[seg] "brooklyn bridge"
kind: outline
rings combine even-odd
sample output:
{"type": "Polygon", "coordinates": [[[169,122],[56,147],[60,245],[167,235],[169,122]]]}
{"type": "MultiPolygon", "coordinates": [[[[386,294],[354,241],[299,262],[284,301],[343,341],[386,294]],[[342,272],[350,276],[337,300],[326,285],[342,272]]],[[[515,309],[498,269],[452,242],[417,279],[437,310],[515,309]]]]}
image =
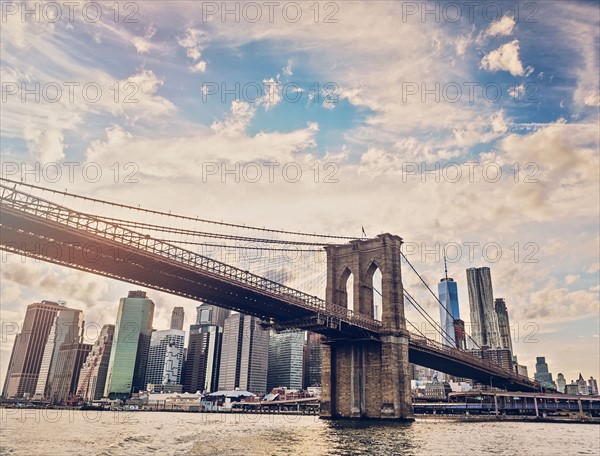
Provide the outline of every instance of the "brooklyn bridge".
{"type": "Polygon", "coordinates": [[[410,419],[413,414],[410,387],[409,362],[511,391],[533,391],[539,388],[535,382],[463,350],[435,340],[407,318],[407,309],[415,310],[433,326],[442,340],[448,336],[427,313],[419,295],[437,300],[430,287],[402,252],[402,237],[387,233],[363,239],[340,236],[301,233],[202,220],[36,187],[2,179],[0,204],[0,248],[4,251],[123,281],[259,317],[265,326],[277,329],[299,328],[324,335],[321,417],[410,419]],[[237,266],[193,250],[191,246],[219,246],[218,242],[245,242],[245,249],[281,251],[324,252],[326,269],[323,290],[302,291],[288,283],[291,275],[302,276],[301,269],[263,259],[263,275],[240,267],[253,262],[233,261],[237,266]],[[218,230],[203,231],[187,228],[187,223],[213,223],[218,230]],[[158,217],[181,220],[180,227],[155,222],[158,217]],[[279,276],[271,273],[275,267],[297,269],[279,276]],[[262,236],[239,235],[244,230],[262,231],[262,236]],[[373,282],[377,271],[381,279],[378,285],[373,282]],[[405,284],[407,275],[411,277],[411,285],[405,284]],[[210,241],[195,241],[199,236],[210,241]]]}

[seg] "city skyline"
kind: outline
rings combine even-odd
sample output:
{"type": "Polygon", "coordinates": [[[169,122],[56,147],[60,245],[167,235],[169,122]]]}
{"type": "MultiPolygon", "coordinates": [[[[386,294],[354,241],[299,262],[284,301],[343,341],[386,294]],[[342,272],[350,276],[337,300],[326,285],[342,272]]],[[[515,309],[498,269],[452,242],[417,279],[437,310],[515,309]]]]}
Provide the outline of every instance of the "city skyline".
{"type": "MultiPolygon", "coordinates": [[[[224,321],[228,319],[226,316],[231,312],[227,310],[210,304],[201,304],[196,307],[196,313],[192,316],[194,316],[195,323],[190,326],[189,330],[163,329],[164,330],[153,328],[152,330],[150,339],[157,342],[149,342],[149,346],[153,343],[158,345],[158,341],[164,339],[169,341],[165,346],[173,345],[172,338],[174,337],[178,337],[179,342],[176,342],[177,345],[181,344],[177,351],[180,355],[175,354],[173,359],[181,359],[181,364],[174,370],[179,377],[179,384],[185,388],[186,379],[181,375],[183,370],[183,358],[179,357],[183,355],[183,346],[186,345],[186,350],[189,348],[188,337],[195,333],[199,333],[199,329],[204,326],[209,327],[218,327],[211,322],[216,318],[220,321],[224,321]],[[182,336],[175,336],[175,334],[180,335],[182,336]]],[[[66,306],[66,302],[61,300],[59,304],[47,301],[40,301],[43,302],[48,302],[51,307],[56,310],[56,316],[55,316],[48,332],[48,342],[43,346],[45,347],[42,351],[42,361],[40,369],[40,375],[42,372],[48,375],[48,366],[46,366],[46,371],[44,371],[44,366],[43,359],[49,357],[48,353],[52,354],[52,351],[48,352],[48,348],[54,345],[53,332],[54,334],[53,327],[57,324],[62,311],[63,319],[62,324],[67,328],[66,335],[62,337],[63,341],[67,339],[76,341],[80,341],[84,340],[83,336],[85,329],[83,326],[83,320],[84,316],[82,311],[78,309],[72,309],[66,306]],[[76,336],[73,336],[74,327],[76,336]],[[74,317],[69,316],[73,314],[74,317]]],[[[87,355],[97,344],[103,337],[106,338],[106,327],[111,325],[114,329],[114,325],[105,324],[98,338],[90,343],[68,343],[64,344],[66,349],[71,349],[71,345],[74,349],[79,350],[83,349],[85,350],[81,355],[77,355],[77,361],[73,359],[69,358],[71,363],[76,362],[79,366],[76,371],[76,375],[65,380],[58,378],[56,381],[60,383],[66,381],[71,382],[71,389],[81,386],[83,379],[79,379],[79,372],[84,365],[87,355]]],[[[148,352],[148,361],[147,363],[148,369],[144,368],[144,378],[147,379],[149,375],[162,375],[164,369],[166,369],[165,354],[167,354],[163,348],[159,356],[162,361],[160,362],[161,366],[157,371],[160,370],[160,374],[149,374],[150,370],[151,359],[156,357],[158,355],[151,355],[152,351],[148,352]]],[[[548,372],[548,363],[545,363],[545,356],[538,356],[532,370],[530,365],[529,371],[538,381],[538,369],[541,364],[542,367],[542,374],[546,376],[545,372],[548,372]]],[[[515,370],[517,366],[513,366],[513,361],[509,354],[504,361],[504,354],[496,360],[496,354],[492,354],[493,358],[487,358],[507,369],[515,370]]],[[[301,355],[301,364],[298,366],[300,374],[300,380],[295,383],[294,387],[300,388],[304,387],[303,383],[304,377],[307,373],[306,368],[306,352],[301,355]]],[[[143,291],[129,291],[127,297],[128,298],[121,298],[121,307],[123,299],[140,298],[151,301],[143,291]]],[[[501,314],[506,311],[506,305],[503,298],[496,298],[494,304],[495,311],[501,314]]],[[[233,316],[237,318],[251,318],[244,326],[246,331],[251,327],[256,328],[253,318],[238,313],[234,313],[233,316]]],[[[270,359],[273,354],[271,353],[274,347],[278,346],[280,342],[273,343],[273,337],[270,337],[267,351],[270,359]]],[[[222,342],[221,337],[223,336],[219,336],[218,342],[212,341],[211,344],[213,346],[212,351],[216,347],[219,352],[219,357],[217,358],[220,365],[220,351],[222,342]]],[[[37,397],[49,397],[46,395],[40,395],[39,389],[41,384],[43,386],[41,375],[39,376],[36,385],[37,385],[32,396],[37,392],[37,397]]],[[[171,327],[174,313],[179,314],[184,307],[177,306],[172,308],[171,316],[169,320],[171,327]]],[[[558,386],[551,377],[539,377],[539,381],[545,382],[546,388],[551,382],[558,386]]],[[[58,388],[62,393],[63,401],[66,401],[68,397],[64,391],[68,391],[68,387],[61,384],[58,388]]],[[[212,381],[213,391],[219,381],[218,373],[218,369],[209,375],[214,376],[216,372],[216,378],[212,381]]],[[[265,375],[265,384],[274,388],[274,380],[270,380],[271,372],[269,375],[265,375]]],[[[282,340],[290,336],[285,333],[276,334],[275,340],[282,340]]],[[[57,396],[56,389],[56,388],[50,390],[54,392],[50,394],[50,396],[54,395],[55,401],[57,396]]],[[[247,359],[245,362],[245,367],[251,369],[251,365],[247,359]]],[[[152,377],[153,381],[144,381],[144,383],[161,383],[163,382],[158,382],[152,377]]],[[[566,378],[563,373],[559,373],[561,380],[566,380],[566,378]]],[[[167,381],[163,383],[171,384],[176,383],[173,379],[167,381]]],[[[305,347],[308,340],[303,340],[302,346],[305,347]]],[[[211,377],[207,377],[208,384],[211,384],[211,377]]],[[[229,382],[232,380],[223,380],[223,386],[225,386],[225,382],[229,382]]],[[[238,353],[238,363],[241,362],[239,358],[240,354],[238,353]]],[[[108,388],[108,379],[107,377],[106,388],[108,388]]],[[[204,389],[210,391],[212,388],[206,388],[204,389]]],[[[248,351],[248,347],[247,349],[242,349],[242,351],[248,351]]],[[[154,310],[154,304],[152,307],[152,313],[154,310]]],[[[581,371],[577,374],[581,377],[581,371]]],[[[61,361],[61,367],[64,362],[66,361],[61,361]]],[[[440,313],[440,320],[442,320],[442,316],[440,313]]],[[[152,368],[156,371],[156,366],[152,368]]],[[[198,391],[203,391],[199,387],[198,391]]],[[[506,344],[503,340],[502,345],[506,344]]],[[[160,342],[161,346],[165,344],[160,342]]],[[[516,356],[516,353],[511,353],[515,356],[516,356]]],[[[510,337],[508,342],[511,343],[510,337]]],[[[233,352],[230,353],[233,357],[233,352]]],[[[270,387],[265,390],[270,390],[270,387]]],[[[232,334],[228,336],[231,338],[232,334]]],[[[590,390],[592,387],[590,383],[590,390]]],[[[262,379],[258,382],[261,383],[262,379]]],[[[106,370],[108,371],[108,365],[106,370]]],[[[551,376],[553,374],[547,374],[551,376]]],[[[592,380],[594,377],[592,374],[592,380]]]]}

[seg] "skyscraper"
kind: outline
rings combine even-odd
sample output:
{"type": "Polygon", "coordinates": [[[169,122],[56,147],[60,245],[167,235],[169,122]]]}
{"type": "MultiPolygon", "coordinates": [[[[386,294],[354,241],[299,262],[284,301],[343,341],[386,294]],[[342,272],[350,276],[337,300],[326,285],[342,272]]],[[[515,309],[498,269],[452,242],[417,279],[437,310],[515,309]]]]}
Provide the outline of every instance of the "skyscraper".
{"type": "Polygon", "coordinates": [[[219,377],[219,390],[231,390],[238,388],[257,394],[262,394],[266,392],[268,363],[269,333],[260,326],[260,318],[239,314],[231,314],[225,321],[224,325],[219,377]]]}
{"type": "Polygon", "coordinates": [[[589,394],[592,395],[598,395],[598,393],[599,393],[597,380],[592,377],[590,377],[588,381],[589,394]]]}
{"type": "Polygon", "coordinates": [[[106,324],[102,328],[98,338],[94,344],[81,369],[76,394],[81,397],[84,401],[88,402],[101,399],[104,393],[105,386],[115,330],[115,326],[110,324],[106,324]]]}
{"type": "Polygon", "coordinates": [[[322,362],[322,343],[321,345],[322,336],[316,333],[308,332],[307,336],[307,340],[305,348],[304,365],[304,387],[321,387],[322,362]]]}
{"type": "Polygon", "coordinates": [[[83,313],[81,310],[62,307],[57,313],[49,334],[45,347],[35,392],[35,396],[39,398],[49,398],[49,388],[54,382],[54,376],[56,369],[60,349],[63,344],[71,344],[81,342],[84,328],[83,313]]]}
{"type": "Polygon", "coordinates": [[[151,338],[154,309],[154,303],[146,297],[146,293],[142,291],[129,291],[127,298],[121,298],[118,312],[114,339],[110,357],[108,373],[105,389],[105,396],[111,399],[127,399],[133,393],[146,388],[145,377],[148,353],[151,338]]]}
{"type": "Polygon", "coordinates": [[[197,311],[196,324],[208,323],[216,325],[222,328],[224,327],[224,323],[226,319],[230,314],[230,311],[211,304],[203,303],[196,307],[197,311]]]}
{"type": "Polygon", "coordinates": [[[183,330],[184,320],[184,315],[185,315],[183,307],[174,307],[172,313],[170,327],[170,329],[183,330]]]}
{"type": "Polygon", "coordinates": [[[495,312],[496,312],[498,322],[501,346],[499,346],[503,349],[508,349],[512,354],[513,353],[511,332],[508,312],[507,309],[506,304],[503,298],[496,298],[494,301],[495,312]]]}
{"type": "Polygon", "coordinates": [[[218,388],[222,336],[223,332],[222,328],[214,324],[206,323],[190,325],[190,331],[187,356],[185,363],[185,377],[183,381],[184,391],[194,393],[198,391],[203,392],[215,392],[218,388]]]}
{"type": "Polygon", "coordinates": [[[278,387],[285,387],[291,389],[302,389],[303,362],[304,340],[304,331],[300,330],[289,330],[285,331],[277,332],[272,331],[269,338],[268,361],[267,392],[278,387]]]}
{"type": "Polygon", "coordinates": [[[556,385],[557,391],[561,393],[565,393],[566,385],[566,380],[563,374],[562,373],[558,373],[556,381],[556,385]]]}
{"type": "Polygon", "coordinates": [[[454,332],[456,345],[456,348],[463,350],[467,350],[466,334],[464,321],[461,319],[455,319],[453,324],[454,328],[454,332]]]}
{"type": "Polygon", "coordinates": [[[68,400],[71,395],[75,395],[82,366],[92,347],[92,344],[87,344],[80,342],[65,344],[61,345],[56,363],[54,374],[48,386],[48,399],[52,402],[58,404],[63,404],[68,400]]]}
{"type": "Polygon", "coordinates": [[[181,373],[183,365],[183,357],[185,333],[183,330],[175,329],[168,329],[170,330],[154,331],[151,336],[146,372],[146,384],[181,384],[181,373]]]}
{"type": "Polygon", "coordinates": [[[492,282],[490,270],[487,266],[480,268],[470,268],[466,270],[467,276],[469,301],[470,305],[471,327],[472,336],[475,343],[482,347],[486,346],[492,349],[500,348],[501,344],[497,316],[494,307],[492,282]]]}
{"type": "Polygon", "coordinates": [[[55,322],[56,315],[63,307],[56,303],[48,301],[28,305],[21,332],[17,335],[13,346],[3,390],[3,397],[16,397],[33,396],[36,389],[45,348],[52,326],[55,322]]]}
{"type": "Polygon", "coordinates": [[[512,355],[513,367],[515,372],[519,375],[526,377],[528,377],[528,371],[527,366],[519,364],[518,359],[516,355],[512,355]]]}
{"type": "Polygon", "coordinates": [[[454,321],[460,319],[457,284],[452,278],[444,277],[438,285],[438,293],[440,304],[440,325],[444,333],[444,337],[442,337],[442,344],[448,346],[456,347],[457,346],[454,321]]]}
{"type": "Polygon", "coordinates": [[[486,346],[482,349],[476,349],[471,351],[472,354],[497,365],[505,370],[510,372],[514,372],[513,361],[512,356],[510,351],[506,349],[488,349],[486,346]]]}
{"type": "Polygon", "coordinates": [[[587,384],[581,373],[580,373],[577,381],[578,393],[580,395],[589,395],[589,389],[587,384]]]}
{"type": "Polygon", "coordinates": [[[549,372],[548,365],[545,360],[545,357],[536,357],[536,371],[534,375],[535,380],[537,381],[545,387],[548,388],[553,386],[552,374],[549,372]]]}

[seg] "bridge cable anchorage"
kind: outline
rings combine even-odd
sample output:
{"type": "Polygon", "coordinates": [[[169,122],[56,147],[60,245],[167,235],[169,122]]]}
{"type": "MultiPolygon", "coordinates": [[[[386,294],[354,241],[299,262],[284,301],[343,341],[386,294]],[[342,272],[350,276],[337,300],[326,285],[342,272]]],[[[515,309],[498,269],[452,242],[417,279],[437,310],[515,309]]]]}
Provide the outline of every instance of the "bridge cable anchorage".
{"type": "Polygon", "coordinates": [[[18,181],[2,177],[0,177],[1,181],[23,186],[56,194],[84,200],[142,212],[196,222],[205,223],[228,227],[267,232],[277,234],[285,234],[289,235],[328,239],[353,240],[360,239],[356,237],[326,234],[310,233],[297,231],[281,230],[269,228],[211,220],[176,214],[169,212],[147,209],[126,204],[113,202],[96,198],[89,197],[52,189],[45,187],[18,181]]]}
{"type": "MultiPolygon", "coordinates": [[[[418,276],[421,281],[425,286],[430,293],[435,299],[438,303],[445,311],[454,321],[454,316],[450,312],[441,302],[435,294],[410,262],[406,257],[403,252],[400,252],[402,257],[410,267],[414,273],[418,276]]],[[[477,348],[481,350],[481,346],[465,331],[464,333],[468,338],[477,348]]]]}

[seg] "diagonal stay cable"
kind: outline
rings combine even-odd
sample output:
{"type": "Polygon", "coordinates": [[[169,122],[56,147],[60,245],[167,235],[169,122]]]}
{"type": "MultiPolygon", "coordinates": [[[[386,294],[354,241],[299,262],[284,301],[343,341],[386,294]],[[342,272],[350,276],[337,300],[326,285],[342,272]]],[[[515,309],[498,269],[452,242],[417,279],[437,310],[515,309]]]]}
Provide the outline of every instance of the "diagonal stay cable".
{"type": "MultiPolygon", "coordinates": [[[[442,305],[439,299],[420,275],[406,257],[402,251],[401,253],[402,257],[411,268],[414,273],[416,274],[427,289],[444,310],[454,319],[453,315],[452,315],[444,305],[442,305]]],[[[481,349],[481,347],[472,338],[465,330],[465,335],[471,340],[474,345],[481,349]]]]}

